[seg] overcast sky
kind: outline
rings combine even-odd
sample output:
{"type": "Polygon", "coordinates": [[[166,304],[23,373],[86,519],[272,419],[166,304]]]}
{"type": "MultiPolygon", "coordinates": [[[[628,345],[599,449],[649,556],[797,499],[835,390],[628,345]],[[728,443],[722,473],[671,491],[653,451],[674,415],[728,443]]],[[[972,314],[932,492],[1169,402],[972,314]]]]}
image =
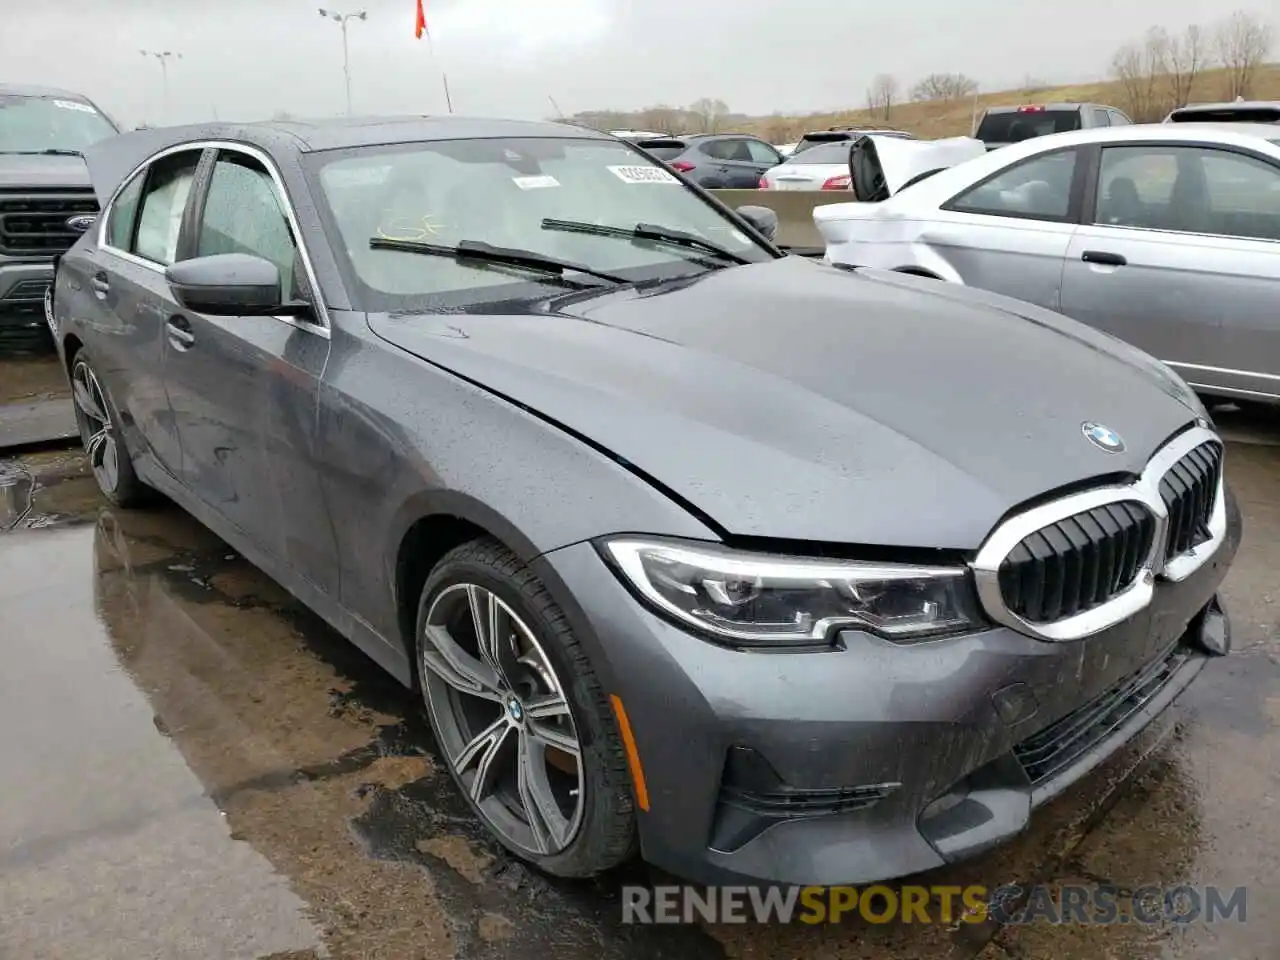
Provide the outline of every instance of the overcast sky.
{"type": "MultiPolygon", "coordinates": [[[[989,90],[1015,85],[1029,74],[1051,83],[1102,77],[1115,47],[1155,22],[1174,30],[1227,13],[1235,4],[1212,0],[928,0],[739,0],[426,0],[433,47],[413,36],[414,0],[340,0],[343,13],[366,8],[369,20],[348,26],[355,112],[445,112],[440,72],[447,73],[456,112],[490,116],[541,117],[553,115],[551,97],[563,112],[687,103],[702,96],[719,97],[740,113],[801,112],[862,105],[869,78],[881,72],[897,75],[905,87],[928,72],[967,72],[989,90]]],[[[344,111],[341,29],[320,17],[314,0],[1,0],[0,60],[5,80],[65,85],[91,95],[127,124],[261,118],[280,110],[311,117],[344,111]],[[166,116],[159,62],[139,54],[141,48],[182,52],[170,68],[170,105],[166,116]]],[[[1242,0],[1247,8],[1280,20],[1280,0],[1242,0]]]]}

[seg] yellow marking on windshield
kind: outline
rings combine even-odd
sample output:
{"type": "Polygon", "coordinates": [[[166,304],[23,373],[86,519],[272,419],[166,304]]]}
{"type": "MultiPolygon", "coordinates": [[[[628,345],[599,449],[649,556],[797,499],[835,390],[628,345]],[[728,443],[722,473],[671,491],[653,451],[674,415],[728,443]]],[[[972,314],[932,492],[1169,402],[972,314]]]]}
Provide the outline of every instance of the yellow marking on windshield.
{"type": "Polygon", "coordinates": [[[449,225],[435,222],[434,215],[428,214],[415,221],[411,219],[400,221],[393,220],[387,224],[378,226],[377,235],[383,239],[419,242],[427,241],[431,237],[438,236],[441,230],[449,225]]]}

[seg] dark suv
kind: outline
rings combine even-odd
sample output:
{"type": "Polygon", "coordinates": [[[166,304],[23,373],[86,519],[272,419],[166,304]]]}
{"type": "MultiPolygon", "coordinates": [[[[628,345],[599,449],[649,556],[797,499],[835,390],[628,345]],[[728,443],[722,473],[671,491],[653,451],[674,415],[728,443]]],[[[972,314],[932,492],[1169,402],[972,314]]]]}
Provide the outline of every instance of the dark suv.
{"type": "Polygon", "coordinates": [[[986,110],[974,134],[990,150],[1036,137],[1069,131],[1132,124],[1131,119],[1119,109],[1108,105],[1088,103],[1050,103],[993,107],[986,110]]]}
{"type": "Polygon", "coordinates": [[[99,209],[80,150],[95,142],[118,134],[118,126],[87,98],[77,93],[49,88],[0,84],[0,345],[30,347],[48,342],[43,312],[44,295],[53,276],[55,262],[93,222],[99,209]]]}
{"type": "Polygon", "coordinates": [[[756,137],[737,134],[702,134],[693,136],[667,137],[638,141],[638,146],[704,188],[756,189],[764,172],[783,162],[784,158],[774,146],[756,137]]]}

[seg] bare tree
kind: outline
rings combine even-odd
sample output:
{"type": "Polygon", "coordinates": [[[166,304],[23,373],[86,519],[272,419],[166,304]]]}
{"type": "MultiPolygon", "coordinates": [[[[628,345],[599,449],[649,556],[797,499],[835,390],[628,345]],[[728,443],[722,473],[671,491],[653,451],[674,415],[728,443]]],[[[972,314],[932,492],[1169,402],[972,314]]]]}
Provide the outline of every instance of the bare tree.
{"type": "Polygon", "coordinates": [[[683,132],[683,110],[663,104],[647,107],[639,113],[639,127],[647,131],[658,132],[670,135],[675,135],[683,132]]]}
{"type": "Polygon", "coordinates": [[[934,100],[955,101],[974,94],[977,89],[977,82],[966,75],[959,73],[937,73],[928,75],[911,88],[910,97],[913,101],[929,101],[934,100]]]}
{"type": "Polygon", "coordinates": [[[873,78],[867,92],[867,108],[873,117],[878,117],[886,121],[890,119],[892,111],[899,98],[899,88],[896,78],[887,74],[879,74],[873,78]]]}
{"type": "Polygon", "coordinates": [[[1165,79],[1170,109],[1186,105],[1197,77],[1206,64],[1208,46],[1203,28],[1192,23],[1180,36],[1162,35],[1160,67],[1165,79]]]}
{"type": "Polygon", "coordinates": [[[697,119],[702,132],[717,132],[722,121],[729,112],[729,108],[722,99],[702,98],[689,105],[688,109],[697,119]]]}
{"type": "Polygon", "coordinates": [[[1257,14],[1243,10],[1237,10],[1224,20],[1218,23],[1213,32],[1213,46],[1218,64],[1225,70],[1227,82],[1227,99],[1250,96],[1258,66],[1264,62],[1272,47],[1273,33],[1271,24],[1257,14]]]}
{"type": "Polygon", "coordinates": [[[1159,119],[1164,115],[1161,111],[1163,97],[1160,92],[1159,81],[1162,74],[1160,61],[1164,54],[1163,43],[1167,36],[1160,28],[1153,28],[1142,43],[1130,43],[1120,48],[1112,58],[1111,72],[1122,88],[1122,106],[1133,120],[1143,122],[1159,119]]]}

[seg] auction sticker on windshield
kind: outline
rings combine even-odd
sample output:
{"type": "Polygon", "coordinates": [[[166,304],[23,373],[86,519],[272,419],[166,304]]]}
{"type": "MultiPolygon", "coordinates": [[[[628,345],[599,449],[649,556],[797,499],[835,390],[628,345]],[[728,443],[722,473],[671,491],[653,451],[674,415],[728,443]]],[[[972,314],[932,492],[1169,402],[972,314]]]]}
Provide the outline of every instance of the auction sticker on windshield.
{"type": "Polygon", "coordinates": [[[55,106],[60,108],[93,114],[98,113],[95,109],[87,104],[73,101],[61,100],[56,99],[52,101],[55,106]]]}
{"type": "Polygon", "coordinates": [[[553,187],[557,187],[561,185],[555,177],[548,175],[535,175],[533,176],[522,176],[513,178],[513,182],[519,189],[526,190],[553,187]]]}
{"type": "Polygon", "coordinates": [[[679,184],[679,180],[672,174],[658,167],[641,165],[612,165],[607,168],[616,176],[626,183],[637,184],[656,183],[679,184]]]}

